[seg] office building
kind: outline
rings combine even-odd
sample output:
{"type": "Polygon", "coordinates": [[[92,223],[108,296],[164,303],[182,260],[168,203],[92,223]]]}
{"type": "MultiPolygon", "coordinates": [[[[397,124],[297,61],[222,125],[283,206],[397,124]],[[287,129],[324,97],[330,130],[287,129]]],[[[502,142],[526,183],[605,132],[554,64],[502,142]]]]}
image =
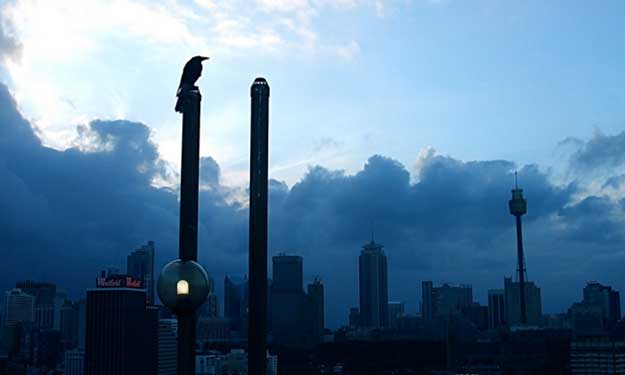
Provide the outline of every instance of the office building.
{"type": "Polygon", "coordinates": [[[493,289],[488,291],[488,329],[496,329],[502,327],[505,323],[505,305],[504,290],[500,289],[493,289]]]}
{"type": "Polygon", "coordinates": [[[576,336],[599,335],[606,334],[604,316],[604,311],[601,306],[599,306],[585,302],[575,303],[568,310],[571,328],[576,336]]]}
{"type": "Polygon", "coordinates": [[[469,285],[454,285],[446,283],[440,286],[434,286],[432,281],[422,281],[422,315],[425,320],[431,320],[437,318],[442,318],[446,319],[450,317],[460,316],[470,309],[473,303],[472,294],[472,287],[469,285]]]}
{"type": "Polygon", "coordinates": [[[388,294],[387,271],[387,259],[381,244],[378,244],[372,239],[370,243],[364,245],[359,258],[359,296],[360,306],[359,310],[360,320],[360,325],[364,327],[378,328],[388,326],[388,294]]]}
{"type": "Polygon", "coordinates": [[[594,306],[599,307],[602,311],[603,318],[606,326],[611,325],[621,319],[620,302],[620,296],[618,291],[614,290],[609,286],[605,286],[596,282],[590,282],[584,287],[583,294],[583,303],[594,306]]]}
{"type": "Polygon", "coordinates": [[[147,304],[154,304],[155,299],[154,298],[154,261],[155,247],[153,241],[148,241],[148,243],[138,248],[128,255],[127,260],[127,273],[128,275],[141,281],[147,292],[147,304]]]}
{"type": "MultiPolygon", "coordinates": [[[[197,354],[195,359],[196,363],[196,375],[247,375],[248,373],[248,354],[242,349],[232,349],[229,353],[223,354],[218,352],[205,354],[201,353],[197,354]]],[[[278,360],[277,356],[267,353],[266,366],[266,375],[278,375],[278,360]]]]}
{"type": "Polygon", "coordinates": [[[64,375],[84,375],[84,366],[85,354],[83,350],[78,349],[74,349],[65,351],[64,357],[65,371],[64,375]]]}
{"type": "Polygon", "coordinates": [[[615,342],[606,337],[597,337],[571,341],[570,346],[570,373],[573,375],[604,374],[617,375],[625,375],[625,342],[615,342]]]}
{"type": "Polygon", "coordinates": [[[16,283],[16,288],[21,289],[24,293],[29,294],[34,297],[34,304],[33,308],[34,316],[34,327],[42,329],[54,329],[55,312],[56,285],[52,283],[38,282],[30,280],[25,281],[16,283]]]}
{"type": "Polygon", "coordinates": [[[3,319],[4,326],[11,326],[17,324],[33,325],[34,321],[34,298],[32,295],[25,293],[20,289],[15,288],[15,289],[5,292],[4,300],[3,319]]]}
{"type": "Polygon", "coordinates": [[[247,278],[241,278],[230,276],[226,276],[224,280],[224,317],[230,321],[230,326],[232,331],[239,332],[243,337],[247,329],[248,290],[248,282],[247,278]]]}
{"type": "Polygon", "coordinates": [[[405,311],[405,303],[401,302],[392,301],[388,303],[389,324],[387,325],[391,328],[396,329],[398,328],[398,319],[404,315],[405,311]]]}
{"type": "Polygon", "coordinates": [[[110,277],[98,278],[96,283],[98,287],[87,291],[86,312],[85,375],[112,375],[153,374],[157,372],[158,336],[158,308],[151,306],[146,306],[146,290],[141,288],[141,282],[126,275],[114,275],[110,277]]]}
{"type": "Polygon", "coordinates": [[[66,349],[72,349],[78,347],[79,315],[79,305],[68,300],[66,300],[60,310],[60,325],[61,339],[66,349]]]}
{"type": "Polygon", "coordinates": [[[325,314],[324,291],[324,286],[322,283],[320,278],[315,278],[314,281],[307,286],[307,303],[306,312],[307,316],[305,320],[306,325],[309,327],[309,334],[307,335],[310,340],[310,345],[312,346],[323,342],[325,326],[325,314]]]}
{"type": "MultiPolygon", "coordinates": [[[[505,305],[504,309],[506,314],[506,324],[510,326],[516,326],[521,325],[520,289],[518,282],[513,282],[511,278],[504,278],[504,293],[505,305]]],[[[542,323],[542,313],[541,292],[534,282],[525,282],[525,288],[526,324],[532,326],[540,326],[542,323]]]]}
{"type": "Polygon", "coordinates": [[[177,319],[159,319],[158,344],[158,362],[157,375],[176,375],[177,363],[177,319]]]}
{"type": "Polygon", "coordinates": [[[280,254],[272,258],[273,264],[273,282],[271,286],[271,325],[274,342],[284,345],[291,346],[301,346],[304,342],[306,332],[305,325],[305,309],[306,297],[303,288],[303,259],[299,256],[280,254]]]}

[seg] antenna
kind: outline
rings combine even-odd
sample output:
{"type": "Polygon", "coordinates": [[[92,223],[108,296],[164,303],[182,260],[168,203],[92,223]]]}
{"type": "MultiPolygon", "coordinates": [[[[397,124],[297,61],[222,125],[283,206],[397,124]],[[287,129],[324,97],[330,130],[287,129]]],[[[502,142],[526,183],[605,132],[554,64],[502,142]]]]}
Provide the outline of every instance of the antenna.
{"type": "Polygon", "coordinates": [[[371,243],[374,243],[374,222],[372,219],[371,224],[371,243]]]}
{"type": "Polygon", "coordinates": [[[516,170],[515,173],[515,189],[518,189],[518,176],[516,170]]]}

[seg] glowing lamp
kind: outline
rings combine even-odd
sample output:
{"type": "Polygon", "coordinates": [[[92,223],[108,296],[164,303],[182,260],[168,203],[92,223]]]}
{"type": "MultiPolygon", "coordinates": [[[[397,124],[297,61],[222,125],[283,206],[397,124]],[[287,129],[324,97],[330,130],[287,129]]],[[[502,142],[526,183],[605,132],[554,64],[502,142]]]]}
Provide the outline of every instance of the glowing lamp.
{"type": "Polygon", "coordinates": [[[157,291],[161,302],[175,314],[181,314],[192,313],[201,305],[205,302],[209,291],[208,280],[206,273],[201,265],[194,261],[183,261],[178,259],[166,264],[159,276],[157,284],[157,291]]]}

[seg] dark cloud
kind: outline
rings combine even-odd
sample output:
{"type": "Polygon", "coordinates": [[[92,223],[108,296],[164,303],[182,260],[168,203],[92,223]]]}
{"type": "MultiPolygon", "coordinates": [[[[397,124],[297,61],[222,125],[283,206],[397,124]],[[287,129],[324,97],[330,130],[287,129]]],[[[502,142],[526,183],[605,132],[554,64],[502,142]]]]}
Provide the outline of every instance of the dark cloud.
{"type": "MultiPolygon", "coordinates": [[[[372,156],[360,171],[352,175],[314,165],[292,188],[277,180],[270,180],[270,253],[292,252],[304,255],[306,279],[319,274],[326,283],[328,323],[334,326],[344,322],[348,307],[358,304],[357,258],[362,245],[369,240],[373,229],[376,240],[384,244],[389,260],[390,298],[406,301],[410,310],[417,310],[420,281],[427,280],[473,283],[477,297],[483,300],[487,289],[501,287],[503,276],[514,276],[515,246],[513,221],[507,206],[517,166],[504,160],[466,162],[430,153],[420,161],[415,183],[406,168],[398,161],[379,155],[372,156]]],[[[33,278],[56,281],[74,295],[91,286],[94,274],[107,263],[124,267],[126,253],[146,240],[156,240],[158,268],[176,255],[178,235],[178,199],[176,189],[154,187],[153,180],[166,180],[167,169],[150,139],[150,129],[141,123],[126,121],[95,121],[79,128],[75,146],[61,152],[43,146],[29,124],[18,112],[5,86],[0,86],[0,249],[4,258],[0,265],[0,286],[8,288],[18,279],[33,278]]],[[[619,288],[625,281],[620,267],[624,244],[622,202],[602,195],[580,199],[577,185],[555,186],[536,165],[519,168],[519,181],[528,199],[529,211],[524,219],[529,275],[542,286],[546,311],[562,310],[578,298],[584,282],[595,278],[619,288]]],[[[234,198],[246,192],[221,185],[219,164],[211,157],[201,159],[200,226],[200,260],[216,281],[220,293],[224,274],[246,274],[248,213],[246,203],[234,198]]],[[[594,138],[582,150],[594,149],[594,138]]],[[[602,159],[609,164],[615,157],[602,159]]]]}
{"type": "Polygon", "coordinates": [[[571,161],[572,166],[583,171],[591,171],[596,168],[604,169],[608,168],[621,167],[625,164],[625,131],[613,136],[605,135],[597,131],[592,138],[588,142],[577,143],[578,149],[572,154],[571,161]]]}

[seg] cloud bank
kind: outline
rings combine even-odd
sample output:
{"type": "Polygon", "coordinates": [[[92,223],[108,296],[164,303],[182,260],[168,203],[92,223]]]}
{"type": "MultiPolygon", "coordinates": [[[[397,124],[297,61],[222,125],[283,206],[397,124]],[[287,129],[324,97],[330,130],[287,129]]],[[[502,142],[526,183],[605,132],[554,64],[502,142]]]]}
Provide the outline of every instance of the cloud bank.
{"type": "MultiPolygon", "coordinates": [[[[384,244],[388,258],[390,298],[405,301],[412,312],[418,308],[421,280],[473,283],[476,296],[484,301],[487,288],[501,288],[503,277],[514,275],[515,247],[513,221],[506,208],[515,169],[519,170],[520,182],[528,199],[529,211],[524,219],[529,277],[542,287],[545,311],[559,311],[578,299],[585,281],[597,279],[621,289],[625,282],[621,268],[625,246],[625,201],[617,194],[623,179],[621,175],[606,175],[598,194],[580,196],[583,190],[574,182],[563,186],[554,184],[546,173],[533,164],[518,168],[513,162],[502,160],[465,162],[427,150],[421,153],[413,175],[400,162],[378,154],[370,157],[359,172],[352,175],[314,165],[292,188],[280,181],[270,180],[270,253],[289,252],[303,255],[306,279],[319,274],[326,284],[326,303],[329,326],[344,324],[349,306],[358,305],[357,260],[361,245],[369,240],[373,228],[375,240],[384,244]]],[[[128,251],[150,239],[157,242],[157,268],[176,256],[178,232],[178,199],[176,187],[158,187],[153,181],[170,179],[167,169],[150,137],[150,128],[142,123],[127,121],[95,121],[79,127],[72,146],[62,152],[42,145],[31,124],[17,111],[15,103],[6,87],[1,85],[0,98],[0,287],[10,288],[16,280],[31,278],[55,281],[75,296],[92,284],[97,271],[109,263],[123,267],[128,251]]],[[[247,266],[247,204],[236,197],[244,196],[245,190],[222,185],[220,165],[208,156],[201,161],[200,224],[200,260],[220,286],[225,274],[245,274],[247,266]]],[[[618,145],[624,133],[613,136],[601,135],[581,144],[570,165],[615,167],[625,163],[624,149],[618,145]],[[599,146],[600,141],[612,146],[599,146]]]]}

